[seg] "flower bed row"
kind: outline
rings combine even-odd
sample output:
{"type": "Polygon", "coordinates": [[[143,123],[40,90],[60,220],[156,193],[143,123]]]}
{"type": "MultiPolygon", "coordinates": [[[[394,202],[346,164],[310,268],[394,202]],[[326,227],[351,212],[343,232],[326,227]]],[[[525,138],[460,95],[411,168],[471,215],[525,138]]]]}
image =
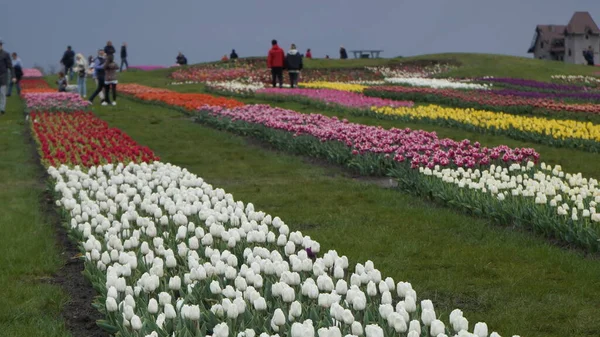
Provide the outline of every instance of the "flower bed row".
{"type": "Polygon", "coordinates": [[[410,121],[417,121],[450,127],[456,127],[472,131],[502,135],[508,136],[515,139],[540,143],[558,147],[569,147],[591,152],[600,152],[600,125],[587,122],[573,120],[550,119],[541,117],[524,116],[481,110],[443,107],[435,105],[404,107],[393,107],[398,101],[370,101],[359,93],[351,93],[354,97],[348,99],[348,93],[332,90],[332,95],[321,93],[325,90],[287,90],[275,89],[236,91],[230,85],[220,87],[210,87],[213,92],[223,95],[246,97],[251,96],[263,98],[273,101],[293,101],[323,109],[333,109],[359,116],[370,116],[377,118],[410,121]],[[322,98],[327,96],[328,100],[322,98]]]}
{"type": "Polygon", "coordinates": [[[131,95],[138,99],[148,101],[156,101],[165,103],[171,105],[179,106],[189,110],[195,110],[204,105],[210,105],[228,107],[242,106],[244,103],[228,98],[216,97],[212,95],[189,93],[180,93],[165,89],[158,89],[146,86],[134,84],[122,84],[119,89],[122,93],[131,95]]]}
{"type": "Polygon", "coordinates": [[[486,77],[481,78],[477,81],[501,84],[505,84],[513,86],[527,87],[535,89],[545,90],[549,90],[567,92],[571,92],[584,91],[586,88],[580,85],[566,84],[560,84],[533,80],[514,78],[506,78],[486,77]]]}
{"type": "Polygon", "coordinates": [[[43,77],[43,76],[42,72],[39,69],[35,68],[24,68],[23,71],[23,78],[39,78],[43,77]]]}
{"type": "Polygon", "coordinates": [[[96,117],[92,112],[80,112],[71,113],[59,112],[50,113],[46,112],[39,113],[35,112],[30,114],[34,138],[38,144],[42,162],[47,166],[54,166],[62,164],[87,166],[118,162],[148,162],[159,159],[150,149],[139,145],[127,135],[118,129],[109,127],[107,123],[96,117]]]}
{"type": "MultiPolygon", "coordinates": [[[[364,89],[368,87],[367,85],[351,83],[335,82],[318,81],[316,82],[299,83],[302,88],[317,89],[329,89],[341,91],[345,91],[361,93],[364,89]]],[[[383,81],[381,82],[374,82],[377,83],[384,83],[383,81]]]]}
{"type": "MultiPolygon", "coordinates": [[[[345,83],[355,81],[371,82],[372,83],[382,81],[385,77],[412,76],[428,76],[449,70],[451,68],[445,66],[423,67],[404,66],[400,64],[399,65],[390,67],[374,67],[317,69],[313,68],[305,68],[301,74],[301,82],[315,82],[320,81],[345,83]]],[[[183,69],[179,69],[171,74],[171,78],[177,82],[218,82],[236,80],[248,80],[256,82],[267,83],[271,83],[271,73],[266,67],[266,63],[264,59],[259,60],[251,60],[251,62],[239,61],[234,63],[220,64],[211,64],[188,67],[183,69]]]]}
{"type": "Polygon", "coordinates": [[[85,108],[91,104],[89,101],[82,99],[77,93],[41,92],[37,92],[37,90],[29,90],[23,94],[27,111],[31,112],[34,111],[44,111],[49,112],[53,111],[68,112],[85,110],[85,108]]]}
{"type": "Polygon", "coordinates": [[[132,69],[144,71],[150,71],[167,68],[165,66],[159,65],[136,65],[128,67],[128,69],[132,69]]]}
{"type": "MultiPolygon", "coordinates": [[[[253,205],[234,200],[233,196],[179,167],[158,162],[156,157],[137,157],[140,163],[98,165],[94,162],[79,162],[84,167],[50,166],[48,172],[54,185],[55,199],[73,238],[77,240],[85,257],[85,274],[99,294],[95,305],[106,317],[99,325],[112,334],[132,336],[210,335],[216,337],[293,336],[364,336],[368,337],[399,336],[417,337],[423,334],[440,337],[451,335],[488,337],[488,326],[480,322],[472,327],[459,309],[452,311],[448,322],[443,324],[430,299],[419,300],[411,284],[384,277],[371,261],[351,267],[347,258],[333,251],[320,255],[320,244],[298,231],[292,232],[282,220],[254,209],[253,205]]],[[[32,125],[37,139],[54,138],[39,143],[56,144],[68,153],[83,144],[93,144],[109,132],[96,132],[92,126],[106,124],[89,118],[89,113],[33,114],[32,125]]],[[[45,165],[62,163],[64,157],[60,151],[50,151],[45,165]]],[[[124,135],[119,130],[112,129],[114,135],[124,135]]],[[[500,337],[495,331],[489,337],[500,337]]]]}
{"type": "Polygon", "coordinates": [[[395,336],[455,336],[500,337],[495,331],[490,334],[486,324],[479,322],[472,327],[459,309],[452,311],[446,324],[437,318],[441,316],[430,300],[420,299],[410,283],[397,281],[383,275],[371,261],[351,267],[347,258],[332,250],[321,255],[319,243],[298,231],[293,231],[279,218],[254,209],[251,203],[246,204],[184,169],[173,165],[155,162],[151,164],[94,166],[87,170],[49,167],[48,172],[55,185],[56,204],[62,208],[73,237],[79,240],[85,255],[85,274],[100,293],[97,306],[107,319],[99,324],[110,332],[128,336],[205,336],[222,337],[287,336],[294,337],[321,336],[361,336],[372,337],[395,336]]]}
{"type": "Polygon", "coordinates": [[[49,92],[56,93],[57,91],[56,89],[52,89],[45,80],[38,78],[23,78],[20,83],[22,89],[22,93],[36,93],[49,92]]]}
{"type": "Polygon", "coordinates": [[[560,83],[564,83],[582,85],[591,86],[596,87],[600,85],[600,77],[589,76],[575,75],[552,75],[551,80],[560,83]]]}
{"type": "Polygon", "coordinates": [[[437,89],[449,88],[458,89],[472,89],[489,90],[492,85],[486,84],[473,83],[465,82],[461,82],[448,79],[422,78],[414,77],[395,77],[391,78],[386,78],[384,81],[393,84],[398,84],[417,87],[427,87],[437,89]]]}
{"type": "MultiPolygon", "coordinates": [[[[509,224],[530,229],[536,232],[591,251],[600,251],[600,214],[596,210],[596,203],[600,202],[600,191],[596,180],[583,178],[579,175],[566,174],[558,167],[535,166],[532,160],[525,164],[507,164],[487,166],[480,168],[468,168],[469,165],[452,165],[445,168],[441,165],[430,165],[430,161],[420,162],[421,156],[412,154],[412,161],[401,155],[391,156],[378,148],[356,150],[355,144],[347,140],[347,134],[342,133],[340,137],[335,136],[340,129],[325,127],[320,124],[320,117],[312,125],[300,116],[294,116],[295,112],[263,106],[247,106],[233,109],[224,109],[216,107],[206,107],[199,112],[198,121],[215,127],[258,138],[286,151],[298,154],[319,157],[355,170],[362,174],[391,175],[398,179],[400,187],[408,191],[492,220],[503,225],[509,224]]],[[[310,122],[317,117],[306,117],[310,122]]],[[[336,124],[344,122],[332,120],[336,124]]]]}
{"type": "Polygon", "coordinates": [[[289,89],[268,88],[255,91],[257,96],[271,97],[272,96],[285,96],[294,99],[304,100],[308,99],[320,101],[328,105],[340,106],[353,109],[368,109],[372,107],[381,107],[385,106],[398,107],[409,107],[413,106],[413,102],[398,101],[365,96],[359,93],[329,89],[289,89]]]}
{"type": "MultiPolygon", "coordinates": [[[[539,99],[510,96],[504,96],[496,94],[492,91],[466,91],[447,89],[437,89],[414,87],[392,86],[386,87],[371,87],[364,90],[364,94],[368,96],[393,99],[449,105],[454,107],[471,108],[519,114],[533,113],[540,111],[555,113],[560,112],[579,113],[583,113],[591,115],[600,113],[600,105],[594,104],[569,104],[548,99],[539,99]]],[[[584,115],[583,118],[589,118],[584,115]]]]}
{"type": "Polygon", "coordinates": [[[468,130],[509,136],[511,138],[562,147],[569,147],[592,152],[600,152],[600,125],[572,120],[549,119],[540,117],[522,116],[481,110],[443,107],[435,105],[429,105],[410,108],[376,107],[372,108],[374,117],[396,119],[408,121],[422,121],[437,125],[462,128],[468,130]]]}
{"type": "Polygon", "coordinates": [[[512,89],[503,89],[499,90],[494,90],[492,94],[506,96],[521,97],[539,99],[548,99],[564,101],[573,101],[573,103],[583,103],[577,101],[584,101],[596,103],[600,102],[600,92],[597,91],[593,92],[587,92],[583,91],[577,92],[572,92],[556,91],[552,92],[536,91],[527,91],[512,89]]]}
{"type": "MultiPolygon", "coordinates": [[[[220,107],[202,107],[213,112],[217,115],[235,120],[241,119],[247,122],[267,126],[272,129],[281,130],[298,136],[303,135],[310,135],[321,141],[335,141],[346,145],[354,154],[383,155],[391,161],[408,162],[413,169],[422,166],[432,167],[438,164],[444,166],[473,167],[489,166],[493,162],[503,162],[509,164],[515,162],[525,163],[529,161],[537,161],[540,155],[532,149],[512,149],[506,146],[500,146],[492,148],[482,147],[477,143],[471,144],[470,140],[456,141],[449,139],[439,139],[435,133],[418,130],[392,128],[388,130],[378,127],[352,123],[347,121],[318,114],[302,114],[294,111],[271,107],[266,105],[249,105],[231,109],[224,109],[220,107]]],[[[380,172],[370,172],[371,166],[361,167],[361,173],[382,173],[380,172]]]]}

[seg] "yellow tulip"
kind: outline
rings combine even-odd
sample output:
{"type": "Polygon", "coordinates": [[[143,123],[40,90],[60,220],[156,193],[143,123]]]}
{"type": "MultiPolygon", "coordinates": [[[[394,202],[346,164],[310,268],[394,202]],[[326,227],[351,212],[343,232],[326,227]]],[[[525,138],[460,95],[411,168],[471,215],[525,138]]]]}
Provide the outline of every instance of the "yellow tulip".
{"type": "Polygon", "coordinates": [[[361,92],[368,87],[364,85],[347,83],[333,82],[319,81],[321,82],[314,82],[300,83],[300,86],[306,88],[312,88],[331,89],[343,91],[356,92],[361,92]]]}
{"type": "Polygon", "coordinates": [[[482,128],[489,129],[493,128],[501,130],[507,130],[512,129],[545,135],[558,139],[573,138],[587,140],[600,141],[600,125],[580,121],[551,119],[515,115],[499,112],[494,112],[471,109],[449,108],[433,105],[427,106],[418,106],[410,108],[402,107],[395,108],[387,107],[371,108],[374,112],[382,114],[409,117],[410,119],[417,120],[426,118],[431,119],[444,119],[472,125],[482,128]]]}

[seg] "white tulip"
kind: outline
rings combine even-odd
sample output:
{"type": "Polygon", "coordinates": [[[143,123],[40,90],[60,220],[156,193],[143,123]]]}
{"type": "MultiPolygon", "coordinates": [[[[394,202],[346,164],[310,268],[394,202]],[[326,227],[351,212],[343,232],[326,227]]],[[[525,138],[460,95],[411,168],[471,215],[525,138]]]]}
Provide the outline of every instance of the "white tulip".
{"type": "Polygon", "coordinates": [[[377,325],[372,325],[374,324],[365,326],[365,333],[366,337],[384,337],[384,333],[382,328],[377,325]]]}
{"type": "Polygon", "coordinates": [[[149,301],[147,311],[152,314],[156,314],[158,311],[158,302],[153,298],[152,297],[149,301]]]}
{"type": "Polygon", "coordinates": [[[479,322],[475,324],[475,325],[473,333],[477,336],[480,337],[488,337],[488,329],[487,324],[482,322],[479,322]]]}
{"type": "Polygon", "coordinates": [[[254,300],[253,304],[256,311],[263,311],[267,309],[267,305],[265,299],[261,297],[257,298],[259,299],[254,300]]]}
{"type": "Polygon", "coordinates": [[[431,322],[430,331],[431,336],[437,336],[444,333],[445,331],[445,326],[443,322],[439,320],[433,320],[435,321],[431,322]]]}
{"type": "Polygon", "coordinates": [[[106,308],[108,312],[114,312],[118,310],[118,306],[116,302],[115,298],[111,297],[107,297],[106,302],[106,308]]]}
{"type": "Polygon", "coordinates": [[[135,315],[131,318],[130,322],[131,326],[134,330],[140,330],[142,327],[142,323],[140,317],[139,317],[136,315],[135,315]]]}

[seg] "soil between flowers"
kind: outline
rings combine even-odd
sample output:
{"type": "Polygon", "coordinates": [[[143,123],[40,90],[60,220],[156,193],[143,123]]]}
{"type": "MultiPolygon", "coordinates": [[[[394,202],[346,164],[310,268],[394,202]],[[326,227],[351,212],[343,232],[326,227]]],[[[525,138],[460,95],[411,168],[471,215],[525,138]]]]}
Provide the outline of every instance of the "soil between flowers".
{"type": "MultiPolygon", "coordinates": [[[[43,214],[50,225],[54,227],[56,244],[59,248],[64,265],[45,282],[58,286],[69,296],[69,300],[62,307],[61,314],[70,333],[75,337],[105,337],[110,336],[97,325],[96,321],[102,319],[102,314],[92,306],[94,298],[98,295],[90,282],[83,276],[84,262],[76,245],[68,237],[67,229],[62,226],[61,218],[56,209],[53,200],[53,196],[47,188],[41,196],[40,205],[43,214]]],[[[30,142],[33,156],[37,162],[41,163],[36,144],[31,133],[31,129],[27,125],[25,133],[26,138],[30,142]]],[[[49,178],[40,163],[40,184],[44,184],[49,178]]]]}

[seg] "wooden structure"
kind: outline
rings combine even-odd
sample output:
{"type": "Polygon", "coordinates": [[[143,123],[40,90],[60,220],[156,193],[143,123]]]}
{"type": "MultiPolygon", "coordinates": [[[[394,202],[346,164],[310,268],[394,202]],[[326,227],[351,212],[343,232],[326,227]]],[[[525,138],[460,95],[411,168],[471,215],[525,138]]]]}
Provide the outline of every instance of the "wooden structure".
{"type": "Polygon", "coordinates": [[[370,58],[368,57],[375,58],[379,58],[381,52],[382,54],[383,50],[353,50],[349,52],[354,53],[354,57],[357,58],[370,58]]]}

